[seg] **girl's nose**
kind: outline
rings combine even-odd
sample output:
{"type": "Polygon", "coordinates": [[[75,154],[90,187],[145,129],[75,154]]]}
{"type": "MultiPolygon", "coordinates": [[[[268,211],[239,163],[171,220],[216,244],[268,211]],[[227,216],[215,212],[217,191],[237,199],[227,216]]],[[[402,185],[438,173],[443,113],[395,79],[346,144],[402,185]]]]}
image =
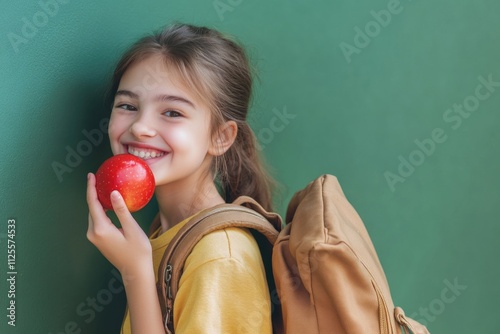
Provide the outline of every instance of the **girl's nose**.
{"type": "Polygon", "coordinates": [[[130,128],[130,132],[137,138],[152,137],[156,135],[156,130],[145,122],[143,119],[139,119],[133,123],[130,128]]]}

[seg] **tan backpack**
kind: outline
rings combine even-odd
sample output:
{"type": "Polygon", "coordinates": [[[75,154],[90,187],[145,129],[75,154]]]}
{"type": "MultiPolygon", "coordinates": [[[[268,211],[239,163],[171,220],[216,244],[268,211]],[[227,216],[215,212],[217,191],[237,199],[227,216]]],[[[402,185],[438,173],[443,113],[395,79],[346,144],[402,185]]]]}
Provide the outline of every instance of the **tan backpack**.
{"type": "Polygon", "coordinates": [[[232,204],[223,204],[204,211],[192,218],[176,235],[167,248],[159,268],[158,291],[167,334],[174,333],[172,316],[173,306],[185,260],[197,242],[205,235],[213,231],[229,227],[242,227],[251,229],[260,247],[267,273],[271,296],[279,296],[280,303],[273,303],[273,321],[274,333],[301,334],[399,334],[404,333],[429,334],[426,327],[407,317],[401,308],[394,307],[387,280],[371,240],[361,219],[346,198],[335,176],[323,175],[295,194],[289,204],[286,215],[286,226],[281,230],[281,219],[278,214],[267,212],[254,200],[245,196],[240,197],[232,204]]]}

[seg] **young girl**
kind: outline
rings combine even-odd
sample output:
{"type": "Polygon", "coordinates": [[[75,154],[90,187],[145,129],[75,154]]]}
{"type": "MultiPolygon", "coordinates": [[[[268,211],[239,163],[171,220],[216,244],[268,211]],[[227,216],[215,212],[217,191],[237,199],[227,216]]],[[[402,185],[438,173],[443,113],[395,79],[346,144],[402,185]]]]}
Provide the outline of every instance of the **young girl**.
{"type": "MultiPolygon", "coordinates": [[[[240,195],[252,196],[265,208],[271,210],[271,180],[260,163],[256,148],[256,139],[246,120],[252,88],[251,72],[244,51],[237,43],[215,31],[204,27],[176,24],[150,36],[141,39],[126,52],[115,69],[111,93],[114,98],[109,126],[110,145],[114,154],[129,153],[140,157],[146,161],[154,174],[161,226],[149,239],[127,209],[120,194],[116,191],[111,194],[112,204],[122,228],[116,228],[108,218],[97,198],[94,174],[88,174],[87,201],[90,210],[87,237],[122,274],[128,305],[121,333],[152,334],[165,332],[155,285],[159,263],[166,247],[180,228],[194,215],[200,211],[225,202],[231,202],[240,195]]],[[[271,333],[271,308],[265,273],[257,244],[247,229],[228,228],[210,234],[201,239],[187,259],[174,305],[174,327],[176,333],[271,333]]]]}

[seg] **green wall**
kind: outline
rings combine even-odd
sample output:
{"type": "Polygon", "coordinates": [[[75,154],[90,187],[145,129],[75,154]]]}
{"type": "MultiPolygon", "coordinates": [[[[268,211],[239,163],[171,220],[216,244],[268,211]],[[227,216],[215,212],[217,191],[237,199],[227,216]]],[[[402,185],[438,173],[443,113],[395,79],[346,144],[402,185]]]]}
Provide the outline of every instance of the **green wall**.
{"type": "MultiPolygon", "coordinates": [[[[174,20],[209,25],[237,36],[247,47],[259,72],[251,121],[277,178],[285,185],[280,213],[293,192],[324,172],[337,175],[346,194],[367,225],[389,279],[395,303],[427,324],[432,333],[493,333],[498,331],[499,264],[499,197],[500,91],[499,3],[491,1],[368,0],[362,1],[250,1],[246,0],[190,1],[146,0],[105,1],[43,0],[39,1],[0,1],[0,111],[1,115],[0,222],[0,288],[0,333],[116,333],[124,310],[124,294],[111,266],[86,239],[87,211],[85,200],[86,173],[95,170],[110,153],[104,131],[108,113],[102,103],[108,77],[122,50],[139,36],[174,20]],[[7,244],[9,219],[15,220],[16,266],[16,327],[8,326],[7,244]]],[[[135,216],[146,226],[156,210],[152,204],[135,216]]]]}

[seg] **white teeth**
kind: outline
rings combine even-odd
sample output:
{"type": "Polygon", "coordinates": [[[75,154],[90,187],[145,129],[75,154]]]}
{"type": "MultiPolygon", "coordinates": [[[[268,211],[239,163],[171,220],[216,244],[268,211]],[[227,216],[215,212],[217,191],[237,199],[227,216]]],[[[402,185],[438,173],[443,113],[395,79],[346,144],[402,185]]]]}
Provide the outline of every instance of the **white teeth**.
{"type": "Polygon", "coordinates": [[[137,156],[141,158],[146,159],[154,158],[163,156],[166,152],[160,152],[156,150],[149,149],[135,148],[137,147],[128,146],[128,153],[137,156]]]}

